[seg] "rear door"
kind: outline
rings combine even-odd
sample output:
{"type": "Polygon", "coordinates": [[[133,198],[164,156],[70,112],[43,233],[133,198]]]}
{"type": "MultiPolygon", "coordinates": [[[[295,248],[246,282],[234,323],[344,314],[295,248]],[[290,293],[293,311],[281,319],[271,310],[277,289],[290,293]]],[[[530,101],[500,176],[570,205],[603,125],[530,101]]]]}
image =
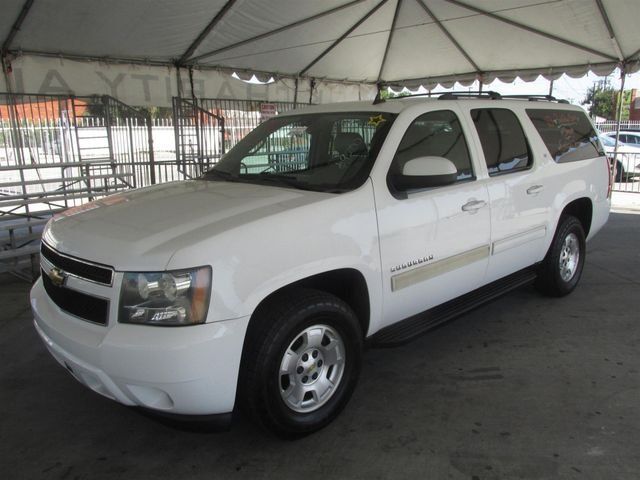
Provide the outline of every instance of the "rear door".
{"type": "Polygon", "coordinates": [[[543,258],[546,250],[546,238],[550,228],[550,211],[553,195],[551,186],[547,184],[546,177],[549,173],[548,162],[533,155],[530,141],[525,133],[520,118],[509,108],[475,108],[469,104],[467,111],[474,127],[476,137],[481,149],[489,175],[488,188],[491,216],[491,252],[486,279],[487,283],[505,276],[535,263],[543,258]]]}

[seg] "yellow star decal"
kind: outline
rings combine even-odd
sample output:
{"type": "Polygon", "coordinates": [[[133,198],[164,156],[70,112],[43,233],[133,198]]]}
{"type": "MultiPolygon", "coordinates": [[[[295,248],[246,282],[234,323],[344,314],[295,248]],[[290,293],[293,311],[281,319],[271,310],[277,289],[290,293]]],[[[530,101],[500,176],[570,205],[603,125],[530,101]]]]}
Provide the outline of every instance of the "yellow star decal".
{"type": "Polygon", "coordinates": [[[374,127],[378,127],[379,124],[386,121],[386,119],[384,119],[382,114],[378,114],[380,115],[374,116],[369,118],[368,124],[374,126],[374,127]]]}

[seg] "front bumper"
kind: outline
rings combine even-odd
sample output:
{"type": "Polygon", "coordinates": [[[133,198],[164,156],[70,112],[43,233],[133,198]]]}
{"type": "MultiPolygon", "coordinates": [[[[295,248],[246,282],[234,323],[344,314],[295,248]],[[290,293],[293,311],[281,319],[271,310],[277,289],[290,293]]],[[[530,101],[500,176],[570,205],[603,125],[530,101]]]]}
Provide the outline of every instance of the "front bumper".
{"type": "Polygon", "coordinates": [[[161,327],[121,324],[112,320],[108,326],[96,325],[65,313],[50,300],[39,278],[31,292],[31,302],[36,330],[55,359],[72,373],[77,380],[98,393],[126,405],[143,407],[168,414],[193,415],[210,415],[230,413],[233,409],[243,344],[249,317],[185,327],[161,327]]]}

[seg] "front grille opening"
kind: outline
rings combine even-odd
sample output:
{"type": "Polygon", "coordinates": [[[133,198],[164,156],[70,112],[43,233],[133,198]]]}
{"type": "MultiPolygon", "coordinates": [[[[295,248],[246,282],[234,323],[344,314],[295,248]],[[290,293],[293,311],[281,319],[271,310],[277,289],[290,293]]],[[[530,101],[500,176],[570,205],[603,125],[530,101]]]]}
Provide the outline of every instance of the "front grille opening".
{"type": "Polygon", "coordinates": [[[41,255],[55,266],[70,274],[106,285],[111,285],[113,271],[110,267],[91,264],[65,256],[61,255],[49,247],[43,242],[41,246],[41,255]]]}
{"type": "Polygon", "coordinates": [[[105,299],[95,297],[87,294],[63,287],[58,287],[53,284],[47,273],[43,269],[42,274],[43,284],[46,292],[51,299],[59,308],[72,315],[101,325],[107,325],[108,321],[109,305],[109,301],[105,299]]]}

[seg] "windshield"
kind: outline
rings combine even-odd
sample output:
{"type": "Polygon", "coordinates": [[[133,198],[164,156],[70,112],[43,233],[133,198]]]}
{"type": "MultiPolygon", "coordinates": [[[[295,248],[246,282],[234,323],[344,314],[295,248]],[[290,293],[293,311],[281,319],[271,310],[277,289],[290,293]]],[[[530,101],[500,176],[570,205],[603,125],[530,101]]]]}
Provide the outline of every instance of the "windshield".
{"type": "Polygon", "coordinates": [[[338,193],[354,189],[362,185],[368,176],[378,153],[396,115],[382,112],[341,112],[286,116],[269,119],[251,132],[224,156],[215,167],[203,175],[202,179],[238,182],[267,184],[302,189],[338,193]]]}
{"type": "MultiPolygon", "coordinates": [[[[610,147],[614,147],[615,145],[615,139],[612,138],[606,135],[600,135],[599,137],[604,146],[610,147]]],[[[619,145],[622,145],[622,142],[619,142],[619,145]]]]}

